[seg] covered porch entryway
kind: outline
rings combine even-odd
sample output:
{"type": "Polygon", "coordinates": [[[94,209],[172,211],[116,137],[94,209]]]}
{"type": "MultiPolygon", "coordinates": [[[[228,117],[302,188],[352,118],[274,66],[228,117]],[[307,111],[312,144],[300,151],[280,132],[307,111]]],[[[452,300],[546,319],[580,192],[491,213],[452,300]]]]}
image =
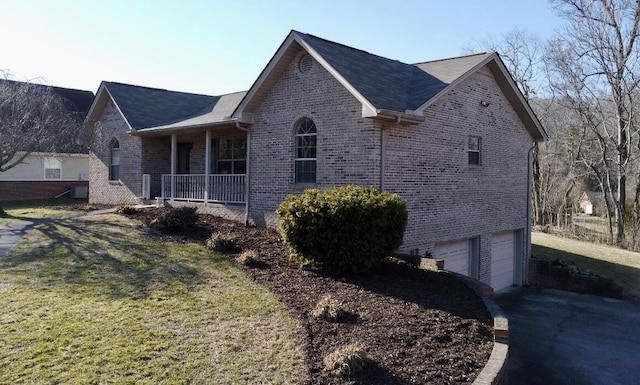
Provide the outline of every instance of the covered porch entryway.
{"type": "Polygon", "coordinates": [[[177,129],[154,132],[147,131],[142,133],[143,173],[147,175],[145,183],[150,185],[148,199],[229,204],[247,204],[248,176],[247,168],[249,136],[247,130],[234,122],[201,128],[177,129]]]}

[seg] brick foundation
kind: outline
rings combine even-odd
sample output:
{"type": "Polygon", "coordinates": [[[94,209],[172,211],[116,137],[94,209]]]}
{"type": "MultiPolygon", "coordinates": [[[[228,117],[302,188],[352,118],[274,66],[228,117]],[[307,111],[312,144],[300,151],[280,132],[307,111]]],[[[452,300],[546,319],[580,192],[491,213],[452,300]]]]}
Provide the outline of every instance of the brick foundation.
{"type": "Polygon", "coordinates": [[[19,200],[46,199],[55,197],[69,190],[75,186],[84,186],[89,187],[89,180],[49,181],[0,181],[0,200],[6,201],[19,200]]]}

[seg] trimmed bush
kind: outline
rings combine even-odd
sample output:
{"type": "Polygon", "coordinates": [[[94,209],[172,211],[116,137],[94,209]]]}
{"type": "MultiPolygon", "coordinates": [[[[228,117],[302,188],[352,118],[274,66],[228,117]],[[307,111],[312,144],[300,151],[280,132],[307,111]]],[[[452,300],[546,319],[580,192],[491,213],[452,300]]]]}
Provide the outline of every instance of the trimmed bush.
{"type": "Polygon", "coordinates": [[[195,226],[197,220],[196,207],[191,207],[183,206],[181,207],[171,208],[159,219],[159,224],[170,230],[183,230],[195,226]]]}
{"type": "Polygon", "coordinates": [[[368,188],[351,186],[333,188],[323,191],[316,189],[308,189],[301,195],[289,195],[279,206],[277,210],[279,231],[291,253],[292,259],[304,265],[311,265],[344,272],[365,272],[379,265],[382,260],[392,255],[401,244],[407,223],[407,214],[405,202],[397,195],[379,191],[372,187],[368,188]]]}
{"type": "Polygon", "coordinates": [[[220,232],[216,232],[207,240],[206,245],[208,249],[222,253],[232,253],[237,251],[236,239],[232,236],[226,235],[220,232]]]}

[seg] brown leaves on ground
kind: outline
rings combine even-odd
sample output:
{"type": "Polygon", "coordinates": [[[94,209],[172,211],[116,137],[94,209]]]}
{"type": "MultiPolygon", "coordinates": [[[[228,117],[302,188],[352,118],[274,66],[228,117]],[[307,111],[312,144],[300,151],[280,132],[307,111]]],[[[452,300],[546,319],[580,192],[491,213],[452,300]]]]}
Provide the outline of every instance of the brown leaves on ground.
{"type": "MultiPolygon", "coordinates": [[[[479,298],[463,284],[449,275],[421,270],[395,259],[390,259],[377,271],[364,275],[339,275],[323,271],[304,269],[289,260],[288,252],[276,230],[249,226],[209,215],[200,215],[195,228],[169,234],[150,228],[149,234],[174,242],[196,242],[204,244],[211,235],[217,232],[235,237],[239,251],[255,250],[261,262],[257,267],[242,266],[256,281],[272,289],[289,308],[291,313],[299,320],[305,347],[307,371],[304,383],[311,384],[461,384],[473,382],[489,358],[493,344],[490,315],[479,298]],[[324,360],[327,355],[348,344],[361,346],[372,363],[356,376],[349,379],[338,378],[325,370],[324,360]],[[339,302],[346,313],[337,323],[312,316],[312,310],[325,294],[339,302]]],[[[148,226],[166,208],[140,210],[135,216],[148,226]]]]}

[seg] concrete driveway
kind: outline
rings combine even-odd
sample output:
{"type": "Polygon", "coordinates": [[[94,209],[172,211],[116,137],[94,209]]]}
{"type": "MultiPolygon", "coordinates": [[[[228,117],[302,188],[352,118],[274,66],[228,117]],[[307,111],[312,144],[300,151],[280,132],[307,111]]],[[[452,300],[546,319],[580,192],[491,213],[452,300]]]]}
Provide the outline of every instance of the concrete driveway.
{"type": "Polygon", "coordinates": [[[534,290],[522,288],[516,288],[496,296],[495,300],[504,310],[509,320],[510,346],[508,368],[509,384],[556,385],[568,384],[573,385],[593,384],[620,385],[640,384],[640,304],[631,302],[555,290],[534,290]]]}

